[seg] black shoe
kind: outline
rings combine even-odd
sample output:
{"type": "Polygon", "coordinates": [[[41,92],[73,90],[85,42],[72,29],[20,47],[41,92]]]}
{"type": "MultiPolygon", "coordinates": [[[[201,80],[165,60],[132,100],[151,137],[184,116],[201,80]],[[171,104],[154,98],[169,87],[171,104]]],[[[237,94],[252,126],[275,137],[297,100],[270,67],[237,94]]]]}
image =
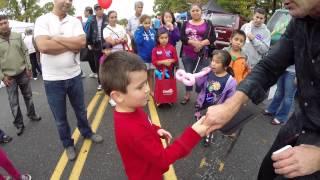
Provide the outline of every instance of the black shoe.
{"type": "Polygon", "coordinates": [[[209,147],[210,145],[211,140],[210,135],[205,137],[204,136],[203,145],[205,147],[209,147]]]}
{"type": "Polygon", "coordinates": [[[25,127],[23,126],[19,127],[17,129],[17,135],[19,136],[23,134],[24,130],[25,127]]]}
{"type": "Polygon", "coordinates": [[[29,119],[32,121],[40,121],[41,120],[41,116],[40,116],[36,114],[37,115],[29,116],[29,119]]]}
{"type": "Polygon", "coordinates": [[[0,142],[1,144],[10,142],[11,140],[12,142],[12,137],[11,137],[7,135],[3,135],[1,139],[0,137],[0,142]]]}

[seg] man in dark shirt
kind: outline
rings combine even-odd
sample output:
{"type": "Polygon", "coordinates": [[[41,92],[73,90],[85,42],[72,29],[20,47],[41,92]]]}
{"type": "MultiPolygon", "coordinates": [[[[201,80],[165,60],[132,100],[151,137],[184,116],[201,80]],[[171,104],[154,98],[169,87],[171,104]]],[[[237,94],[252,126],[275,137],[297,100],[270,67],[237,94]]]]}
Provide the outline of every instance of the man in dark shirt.
{"type": "Polygon", "coordinates": [[[273,85],[289,65],[295,64],[298,84],[298,102],[293,115],[285,125],[281,128],[277,137],[274,143],[264,159],[260,168],[258,179],[264,179],[268,180],[273,179],[291,178],[306,179],[320,179],[320,0],[284,0],[284,4],[294,18],[289,24],[285,33],[280,40],[257,65],[249,76],[245,80],[241,82],[236,93],[224,103],[219,105],[209,107],[206,116],[206,123],[210,123],[212,130],[221,128],[238,112],[241,106],[250,98],[254,103],[258,104],[266,97],[266,93],[269,87],[273,85]],[[275,155],[271,153],[287,145],[291,145],[294,147],[275,155]]]}

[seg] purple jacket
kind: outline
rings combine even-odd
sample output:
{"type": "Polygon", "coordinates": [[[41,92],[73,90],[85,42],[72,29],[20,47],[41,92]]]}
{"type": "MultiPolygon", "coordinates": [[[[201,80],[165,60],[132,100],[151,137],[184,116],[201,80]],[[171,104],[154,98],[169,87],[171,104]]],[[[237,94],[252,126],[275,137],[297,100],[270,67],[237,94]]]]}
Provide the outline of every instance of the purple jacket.
{"type": "Polygon", "coordinates": [[[173,27],[175,28],[171,31],[170,31],[165,27],[163,26],[159,28],[159,30],[162,29],[164,29],[168,31],[169,33],[169,43],[174,46],[176,46],[176,44],[180,39],[180,32],[178,27],[176,26],[173,27]]]}
{"type": "MultiPolygon", "coordinates": [[[[237,82],[236,81],[231,75],[228,79],[224,89],[219,97],[221,98],[219,99],[214,99],[214,102],[218,102],[215,104],[220,104],[233,95],[236,91],[237,82]]],[[[211,73],[213,72],[211,71],[206,75],[204,76],[196,79],[197,86],[198,86],[202,88],[200,93],[198,94],[197,99],[197,103],[200,107],[200,108],[202,107],[205,100],[206,88],[208,83],[207,78],[208,80],[208,74],[211,73]]]]}

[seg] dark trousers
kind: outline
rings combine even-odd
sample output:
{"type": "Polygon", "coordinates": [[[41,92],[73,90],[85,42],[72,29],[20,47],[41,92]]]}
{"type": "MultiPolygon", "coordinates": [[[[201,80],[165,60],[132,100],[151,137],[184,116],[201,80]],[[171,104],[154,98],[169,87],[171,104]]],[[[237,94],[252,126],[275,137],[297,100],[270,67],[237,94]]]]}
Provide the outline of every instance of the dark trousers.
{"type": "Polygon", "coordinates": [[[59,135],[64,147],[73,146],[74,142],[71,136],[71,130],[67,118],[67,111],[66,102],[67,96],[74,110],[77,120],[77,125],[80,132],[83,137],[88,138],[92,136],[92,131],[87,118],[87,113],[84,101],[84,93],[82,80],[80,75],[79,75],[71,79],[55,81],[44,81],[45,90],[47,97],[48,102],[55,119],[55,121],[59,134],[59,135]]]}
{"type": "Polygon", "coordinates": [[[35,51],[34,53],[29,54],[30,60],[32,67],[32,71],[34,79],[35,78],[37,77],[38,73],[42,74],[42,71],[37,60],[37,56],[35,51]]]}
{"type": "Polygon", "coordinates": [[[32,98],[32,91],[30,83],[30,80],[26,73],[26,71],[23,71],[23,72],[16,76],[12,76],[12,85],[8,87],[6,87],[10,106],[12,114],[14,118],[14,120],[13,124],[18,128],[24,126],[23,119],[23,115],[22,115],[19,103],[19,97],[18,88],[19,88],[21,92],[25,102],[28,116],[31,117],[36,115],[34,105],[32,98]]]}
{"type": "MultiPolygon", "coordinates": [[[[286,179],[285,177],[279,176],[275,174],[273,166],[273,162],[271,158],[273,152],[285,146],[285,145],[289,145],[296,146],[301,144],[320,145],[320,132],[310,131],[302,128],[302,123],[303,119],[299,114],[301,113],[296,107],[296,111],[287,122],[280,130],[272,146],[264,158],[260,168],[258,176],[258,180],[271,180],[275,179],[277,180],[286,179]]],[[[314,174],[302,177],[294,178],[296,180],[320,180],[320,173],[319,171],[314,174]]]]}
{"type": "Polygon", "coordinates": [[[96,62],[93,56],[93,51],[89,50],[88,54],[89,52],[90,54],[88,60],[89,65],[91,70],[93,73],[97,73],[96,62]]]}
{"type": "Polygon", "coordinates": [[[100,64],[99,60],[102,55],[103,54],[101,50],[93,50],[93,57],[96,68],[96,72],[98,75],[98,82],[100,85],[100,80],[99,76],[100,76],[99,74],[100,64]]]}

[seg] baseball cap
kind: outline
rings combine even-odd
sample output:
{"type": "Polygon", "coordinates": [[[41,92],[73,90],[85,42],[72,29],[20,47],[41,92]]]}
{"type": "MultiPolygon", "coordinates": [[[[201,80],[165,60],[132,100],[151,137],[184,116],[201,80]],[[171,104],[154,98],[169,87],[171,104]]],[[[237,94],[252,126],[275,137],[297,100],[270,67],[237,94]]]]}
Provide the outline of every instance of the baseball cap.
{"type": "Polygon", "coordinates": [[[98,10],[96,9],[100,8],[102,7],[98,4],[95,4],[94,6],[94,10],[98,10]]]}

